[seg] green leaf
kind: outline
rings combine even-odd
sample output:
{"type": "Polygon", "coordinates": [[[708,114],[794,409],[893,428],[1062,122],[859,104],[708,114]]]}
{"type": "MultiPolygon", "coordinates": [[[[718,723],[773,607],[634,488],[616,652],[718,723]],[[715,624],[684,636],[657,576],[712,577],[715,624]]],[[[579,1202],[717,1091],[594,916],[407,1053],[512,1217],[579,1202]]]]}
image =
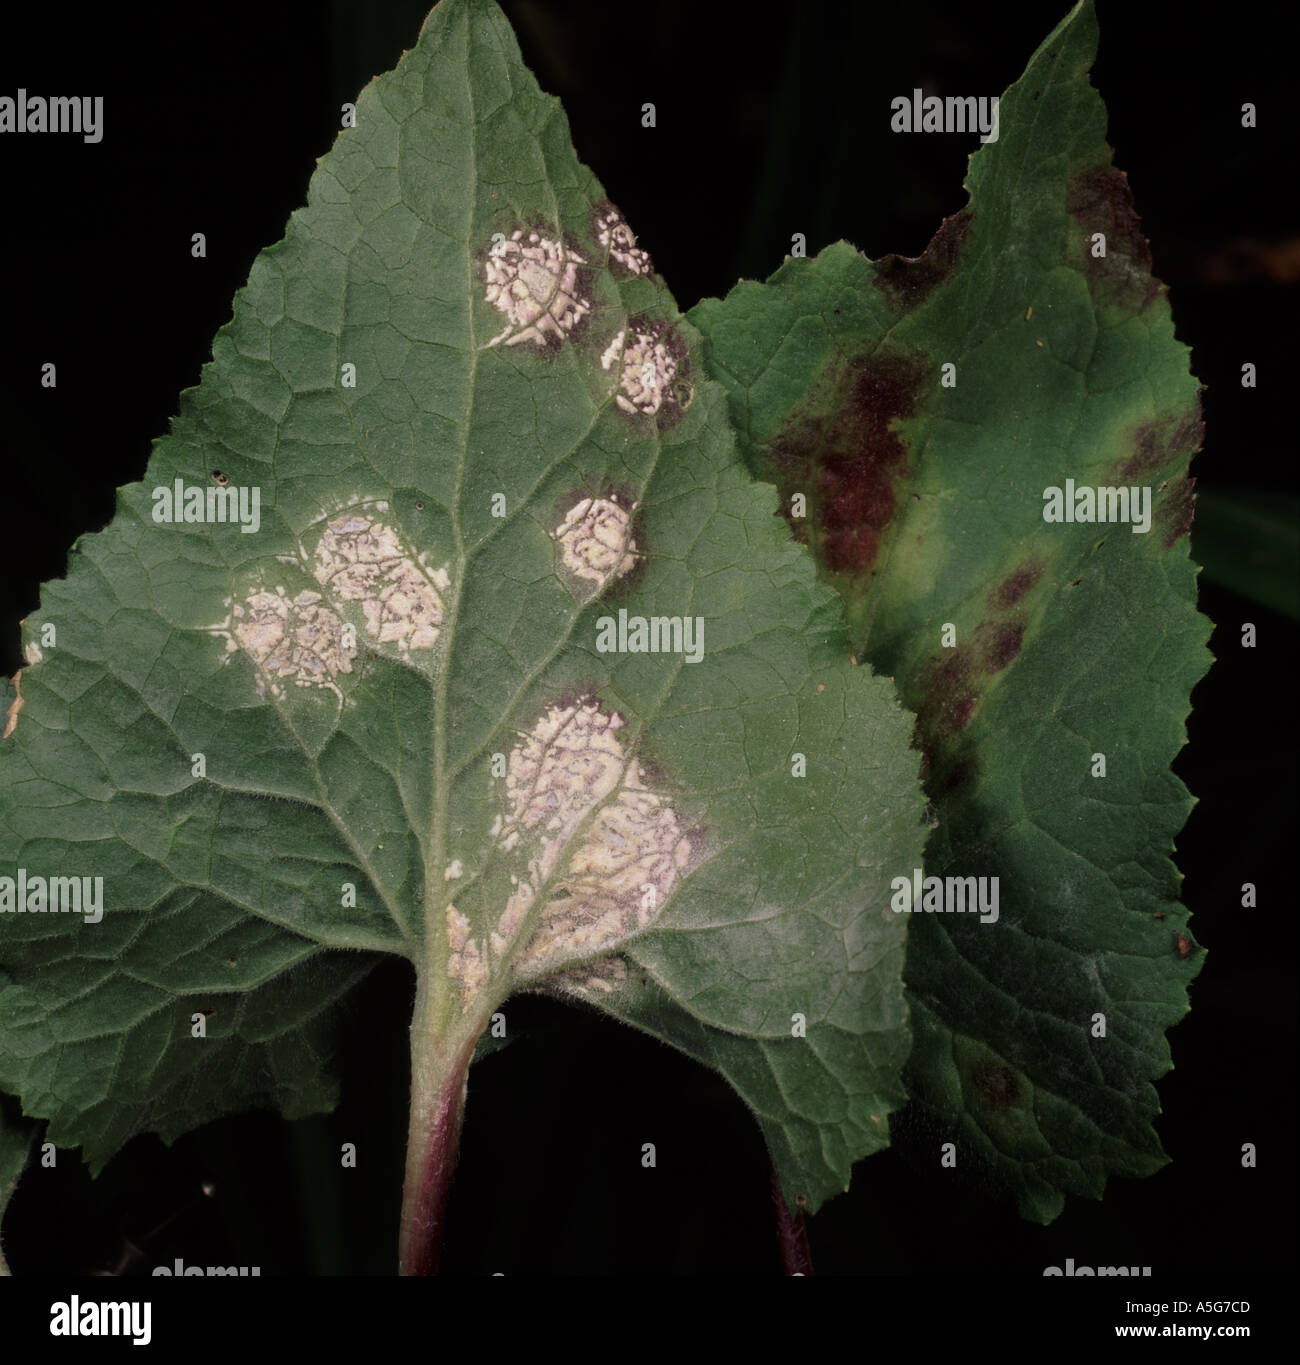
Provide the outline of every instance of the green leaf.
{"type": "Polygon", "coordinates": [[[1000,918],[921,913],[911,917],[907,973],[917,1034],[908,1080],[930,1164],[940,1139],[957,1142],[959,1165],[1014,1191],[1025,1216],[1050,1221],[1068,1193],[1100,1196],[1108,1173],[1148,1174],[1165,1160],[1151,1123],[1159,1108],[1152,1082],[1171,1066],[1164,1032],[1186,1012],[1186,988],[1202,957],[1189,938],[1170,853],[1191,801],[1168,767],[1184,742],[1190,690],[1210,662],[1186,536],[1194,500],[1187,465],[1201,438],[1198,394],[1121,173],[1111,165],[1102,103],[1088,81],[1097,33],[1091,4],[1082,3],[1056,28],[1000,103],[1000,134],[971,159],[968,206],[945,222],[922,258],[869,261],[844,242],[696,307],[690,317],[708,338],[710,372],[724,383],[751,468],[778,481],[786,514],[846,603],[854,645],[914,709],[938,826],[926,853],[931,876],[998,878],[1000,918]],[[1045,522],[1045,489],[1075,485],[1150,489],[1151,526],[1045,522]]]}
{"type": "MultiPolygon", "coordinates": [[[[280,243],[259,255],[200,380],[106,531],[83,538],[26,623],[22,710],[0,756],[0,864],[10,875],[103,877],[103,917],[0,913],[0,1082],[98,1169],[133,1132],[177,1133],[224,1110],[262,1103],[298,1116],[334,1103],[329,1067],[349,989],[383,952],[407,957],[416,970],[408,1197],[449,1165],[465,1066],[493,1011],[519,988],[567,990],[660,1032],[730,1075],[767,1124],[789,1193],[816,1202],[847,1184],[850,1162],[886,1142],[884,1116],[899,1103],[908,1034],[901,979],[904,922],[887,910],[889,870],[919,861],[925,832],[912,724],[887,682],[849,664],[841,607],[735,452],[723,391],[700,374],[697,337],[592,174],[577,162],[558,103],[539,92],[497,7],[486,0],[443,0],[395,71],[368,85],[280,243]],[[240,493],[247,523],[161,520],[179,480],[181,510],[240,493]]],[[[433,1224],[408,1198],[403,1247],[433,1224]]]]}
{"type": "Polygon", "coordinates": [[[16,1103],[0,1095],[0,1277],[11,1274],[4,1256],[2,1228],[4,1213],[25,1167],[39,1126],[22,1119],[16,1103]]]}

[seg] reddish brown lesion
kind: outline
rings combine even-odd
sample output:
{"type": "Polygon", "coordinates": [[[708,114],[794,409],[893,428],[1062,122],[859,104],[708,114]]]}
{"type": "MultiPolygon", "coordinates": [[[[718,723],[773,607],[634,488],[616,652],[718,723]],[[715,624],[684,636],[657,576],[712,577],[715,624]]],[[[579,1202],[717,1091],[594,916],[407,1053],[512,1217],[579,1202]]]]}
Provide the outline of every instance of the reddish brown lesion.
{"type": "Polygon", "coordinates": [[[770,447],[786,513],[796,536],[812,546],[829,572],[867,578],[880,555],[884,537],[897,517],[900,488],[905,477],[910,452],[897,423],[914,415],[919,394],[932,372],[930,360],[919,353],[893,349],[852,357],[834,366],[817,386],[812,402],[791,418],[770,447]],[[807,521],[788,516],[792,494],[804,493],[808,500],[807,521]]]}
{"type": "Polygon", "coordinates": [[[1026,561],[1009,574],[989,595],[988,602],[990,609],[997,611],[1005,611],[1016,605],[1021,599],[1040,579],[1045,567],[1045,562],[1041,557],[1035,556],[1026,561]]]}
{"type": "Polygon", "coordinates": [[[952,738],[969,724],[977,705],[978,695],[973,673],[973,651],[968,645],[944,650],[944,657],[928,666],[921,675],[917,705],[917,739],[933,765],[935,748],[952,738]]]}
{"type": "Polygon", "coordinates": [[[983,623],[977,630],[977,641],[981,644],[985,663],[989,673],[999,672],[1010,664],[1019,654],[1023,641],[1025,623],[1021,620],[983,623]]]}
{"type": "Polygon", "coordinates": [[[1142,312],[1158,297],[1164,287],[1153,275],[1150,247],[1142,232],[1126,174],[1109,164],[1081,171],[1072,177],[1067,188],[1066,210],[1075,221],[1078,234],[1077,262],[1085,268],[1093,292],[1127,311],[1142,312]],[[1092,238],[1097,232],[1106,235],[1106,256],[1094,256],[1091,251],[1092,238]]]}
{"type": "Polygon", "coordinates": [[[971,1082],[978,1095],[990,1110],[1001,1111],[1011,1107],[1020,1099],[1021,1086],[1018,1074],[1008,1066],[989,1061],[976,1064],[971,1074],[971,1082]]]}
{"type": "Polygon", "coordinates": [[[927,772],[934,771],[944,792],[957,782],[949,771],[964,762],[953,751],[954,742],[973,720],[991,680],[1010,666],[1020,655],[1033,617],[1028,595],[1043,578],[1046,562],[1041,556],[1032,556],[1015,567],[986,597],[987,616],[972,629],[958,634],[963,643],[943,649],[917,672],[914,686],[904,690],[904,701],[917,712],[915,742],[926,757],[927,772]]]}
{"type": "Polygon", "coordinates": [[[1188,461],[1201,447],[1205,435],[1199,388],[1189,409],[1181,413],[1167,414],[1144,421],[1133,428],[1127,440],[1130,452],[1107,472],[1100,482],[1116,485],[1145,483],[1165,474],[1174,463],[1188,461]]]}
{"type": "Polygon", "coordinates": [[[1165,549],[1171,548],[1178,539],[1190,530],[1194,518],[1196,498],[1195,488],[1197,480],[1191,477],[1185,477],[1170,482],[1158,499],[1156,505],[1155,518],[1163,533],[1163,545],[1165,549]]]}
{"type": "Polygon", "coordinates": [[[935,288],[955,274],[973,222],[974,209],[969,205],[945,219],[921,255],[913,258],[890,254],[874,262],[873,281],[886,297],[892,307],[901,312],[909,312],[923,302],[935,288]]]}
{"type": "Polygon", "coordinates": [[[1149,419],[1136,425],[1127,438],[1128,453],[1103,473],[1102,482],[1114,485],[1139,485],[1160,482],[1153,490],[1153,519],[1161,529],[1163,546],[1167,550],[1190,529],[1194,517],[1196,479],[1187,475],[1186,470],[1192,458],[1201,448],[1204,436],[1204,426],[1199,387],[1186,410],[1149,419]]]}

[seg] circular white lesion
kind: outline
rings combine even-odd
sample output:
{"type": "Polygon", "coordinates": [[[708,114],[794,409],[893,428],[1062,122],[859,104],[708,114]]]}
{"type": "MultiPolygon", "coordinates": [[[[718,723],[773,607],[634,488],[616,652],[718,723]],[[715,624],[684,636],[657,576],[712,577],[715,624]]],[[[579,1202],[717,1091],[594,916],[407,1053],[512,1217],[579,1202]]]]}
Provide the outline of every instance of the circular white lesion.
{"type": "Polygon", "coordinates": [[[402,653],[432,648],[437,642],[444,617],[444,595],[451,584],[446,569],[428,571],[409,555],[395,529],[355,510],[331,519],[317,544],[311,567],[314,578],[335,600],[360,602],[367,633],[376,643],[393,645],[402,653]]]}
{"type": "Polygon", "coordinates": [[[630,770],[616,796],[598,812],[570,860],[566,875],[545,909],[539,927],[518,962],[530,972],[544,970],[548,962],[606,951],[651,926],[689,861],[690,847],[675,813],[659,795],[646,788],[640,770],[630,770]]]}
{"type": "Polygon", "coordinates": [[[228,653],[241,647],[258,669],[258,695],[283,696],[285,682],[301,687],[322,687],[342,696],[335,680],[339,675],[351,673],[356,651],[343,620],[323,602],[321,594],[305,589],[291,598],[282,586],[272,591],[257,589],[233,607],[227,626],[216,631],[226,637],[228,653]]]}
{"type": "Polygon", "coordinates": [[[577,579],[596,584],[599,590],[629,572],[637,559],[636,546],[631,534],[632,509],[623,507],[615,494],[607,498],[583,497],[570,509],[552,535],[559,548],[561,566],[577,579]]]}
{"type": "Polygon", "coordinates": [[[488,253],[484,266],[485,300],[506,316],[507,324],[487,345],[515,345],[529,340],[540,346],[550,341],[563,341],[592,306],[589,300],[581,298],[578,269],[586,260],[562,244],[535,231],[527,232],[520,227],[507,238],[500,234],[488,253]]]}
{"type": "Polygon", "coordinates": [[[622,775],[626,755],[615,733],[625,724],[617,713],[605,714],[595,702],[582,702],[549,708],[523,741],[512,749],[507,765],[506,796],[509,809],[505,829],[548,834],[551,853],[564,841],[591,806],[611,795],[622,775]]]}
{"type": "Polygon", "coordinates": [[[618,367],[619,379],[615,400],[625,412],[653,415],[660,410],[678,373],[677,363],[666,341],[662,330],[626,329],[617,333],[601,357],[602,368],[608,371],[618,367]]]}
{"type": "Polygon", "coordinates": [[[597,214],[597,234],[599,242],[606,250],[611,261],[615,262],[633,276],[649,275],[653,269],[650,254],[636,245],[636,238],[620,211],[611,207],[597,214]]]}
{"type": "Polygon", "coordinates": [[[535,980],[576,959],[608,952],[657,920],[689,862],[692,846],[671,803],[647,786],[644,773],[617,736],[625,720],[590,700],[549,708],[510,754],[506,782],[506,811],[493,830],[503,851],[528,841],[527,877],[515,878],[515,888],[489,941],[494,958],[513,952],[516,972],[535,980]],[[516,942],[526,920],[532,925],[527,943],[519,949],[516,942]],[[539,893],[547,897],[539,915],[534,908],[539,893]]]}

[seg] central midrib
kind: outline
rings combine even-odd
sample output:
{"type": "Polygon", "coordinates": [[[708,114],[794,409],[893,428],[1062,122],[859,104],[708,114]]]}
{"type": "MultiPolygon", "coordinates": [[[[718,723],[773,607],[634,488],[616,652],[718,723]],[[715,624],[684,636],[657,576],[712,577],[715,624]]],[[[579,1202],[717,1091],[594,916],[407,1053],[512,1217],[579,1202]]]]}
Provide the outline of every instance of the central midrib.
{"type": "Polygon", "coordinates": [[[469,341],[469,374],[462,442],[456,472],[456,481],[450,509],[456,573],[451,592],[440,657],[436,661],[433,683],[433,778],[429,836],[425,839],[424,956],[423,970],[430,975],[425,988],[433,995],[433,1014],[440,1023],[448,1024],[455,993],[447,971],[450,946],[441,922],[445,910],[432,890],[443,882],[443,869],[447,866],[446,819],[450,782],[446,761],[447,692],[465,577],[465,559],[461,518],[461,495],[468,456],[477,386],[478,348],[473,303],[475,289],[473,239],[477,201],[477,131],[469,50],[473,43],[472,24],[464,23],[466,52],[465,79],[468,108],[469,186],[464,234],[466,273],[466,317],[469,341]]]}

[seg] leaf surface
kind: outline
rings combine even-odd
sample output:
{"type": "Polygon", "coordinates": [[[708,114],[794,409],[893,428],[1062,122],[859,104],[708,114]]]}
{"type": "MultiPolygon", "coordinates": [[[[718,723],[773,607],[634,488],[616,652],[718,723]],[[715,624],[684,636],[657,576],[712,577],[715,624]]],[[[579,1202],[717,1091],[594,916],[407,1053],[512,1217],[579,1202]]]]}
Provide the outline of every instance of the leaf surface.
{"type": "Polygon", "coordinates": [[[37,1125],[21,1119],[15,1100],[0,1098],[0,1277],[11,1273],[6,1261],[3,1248],[3,1219],[5,1211],[26,1165],[37,1131],[37,1125]]]}
{"type": "Polygon", "coordinates": [[[911,723],[887,682],[849,664],[841,609],[734,450],[723,391],[700,372],[697,338],[604,190],[576,159],[562,112],[523,68],[511,29],[489,0],[443,0],[395,71],[367,86],[279,244],[259,254],[200,380],[106,530],[83,538],[26,623],[22,710],[0,755],[0,867],[37,876],[103,877],[103,916],[0,913],[0,1083],[99,1168],[133,1132],[176,1134],[218,1113],[256,1103],[303,1115],[334,1103],[329,1064],[351,987],[382,952],[408,957],[418,974],[416,1046],[442,1058],[481,1034],[499,1003],[519,988],[565,989],[659,1033],[732,1077],[775,1137],[787,1190],[816,1202],[847,1184],[850,1163],[887,1140],[883,1118],[898,1102],[908,1035],[901,980],[904,924],[886,908],[889,869],[919,860],[925,831],[911,723]]]}
{"type": "Polygon", "coordinates": [[[1140,230],[1125,176],[1111,165],[1102,103],[1087,78],[1096,48],[1096,18],[1085,0],[1053,31],[999,105],[999,136],[972,157],[967,207],[947,219],[921,258],[871,261],[843,242],[693,309],[691,319],[707,338],[710,373],[724,383],[750,468],[778,483],[787,516],[847,605],[853,644],[914,709],[938,826],[927,849],[926,873],[943,878],[996,877],[1000,900],[997,922],[955,912],[911,914],[907,972],[917,1039],[907,1079],[927,1165],[941,1141],[956,1141],[959,1164],[1014,1192],[1026,1216],[1049,1221],[1069,1193],[1100,1196],[1107,1174],[1146,1175],[1165,1160],[1151,1123],[1159,1108],[1152,1082],[1171,1066],[1165,1031],[1187,1011],[1186,986],[1199,967],[1170,854],[1191,800],[1169,767],[1184,742],[1190,691],[1210,662],[1186,535],[1194,499],[1187,463],[1202,439],[1198,390],[1140,230]],[[1045,521],[1048,488],[1068,497],[1067,479],[1080,487],[1148,490],[1150,523],[1140,532],[1141,492],[1129,523],[1045,521]]]}

